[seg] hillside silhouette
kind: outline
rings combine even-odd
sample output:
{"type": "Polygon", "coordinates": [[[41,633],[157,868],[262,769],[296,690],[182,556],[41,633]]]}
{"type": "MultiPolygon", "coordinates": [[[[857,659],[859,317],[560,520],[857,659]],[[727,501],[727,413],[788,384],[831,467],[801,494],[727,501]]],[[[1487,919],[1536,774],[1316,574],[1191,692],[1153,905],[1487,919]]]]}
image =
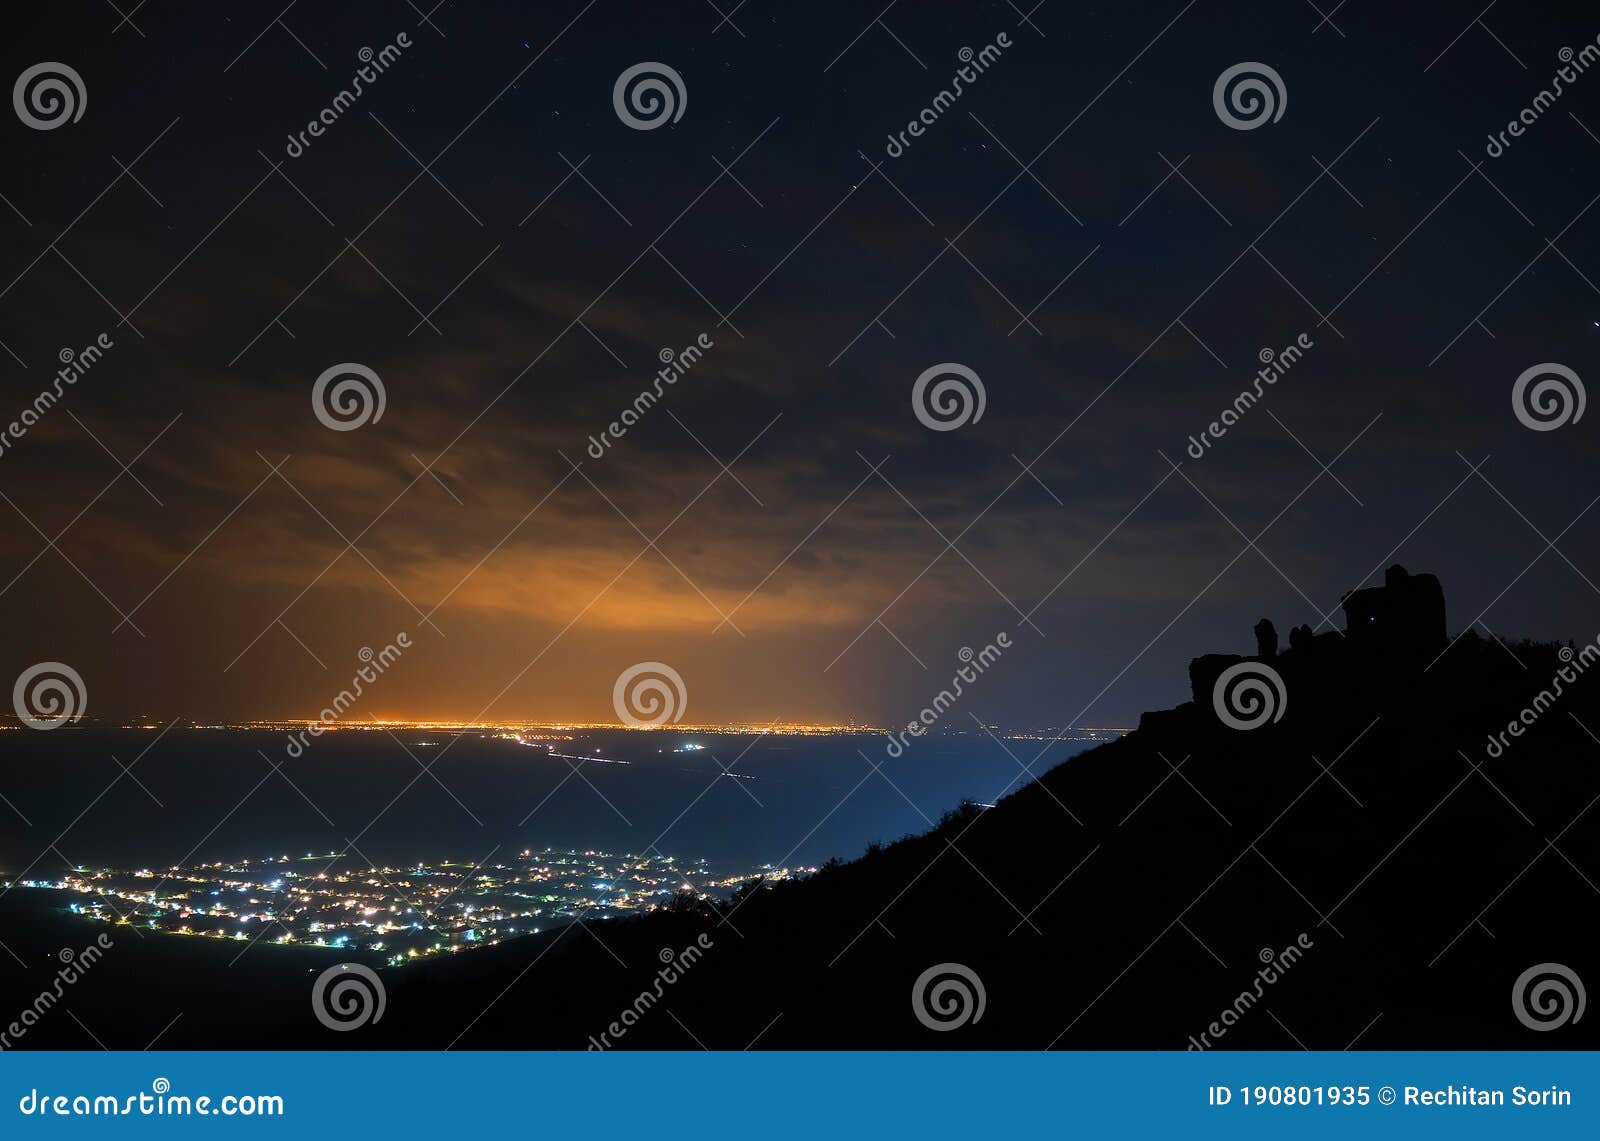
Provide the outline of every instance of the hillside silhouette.
{"type": "Polygon", "coordinates": [[[483,1046],[764,1047],[1346,1048],[1594,1047],[1599,1017],[1538,1033],[1516,1018],[1512,987],[1527,968],[1552,961],[1600,981],[1595,935],[1600,873],[1600,716],[1593,645],[1505,644],[1468,631],[1448,642],[1439,580],[1393,567],[1382,586],[1345,595],[1345,630],[1295,629],[1281,653],[1269,622],[1257,632],[1257,654],[1203,656],[1190,665],[1194,701],[1144,717],[1136,732],[1058,765],[988,810],[961,805],[934,828],[774,889],[754,884],[729,906],[694,906],[430,964],[396,978],[386,1032],[398,1044],[483,1046]],[[912,1011],[912,987],[928,968],[950,962],[970,968],[986,992],[982,1017],[951,1031],[930,1030],[912,1011]],[[713,945],[655,1000],[659,951],[685,947],[703,934],[713,945]],[[615,1044],[599,1037],[645,991],[653,995],[615,1044]],[[1225,1008],[1237,1012],[1222,1036],[1200,1041],[1225,1008]],[[1229,715],[1258,727],[1233,728],[1219,717],[1218,700],[1237,702],[1229,715]],[[1234,666],[1238,691],[1219,700],[1215,685],[1234,666]],[[1282,678],[1281,696],[1261,681],[1260,665],[1282,678]],[[1257,983],[1269,957],[1274,980],[1257,983]]]}
{"type": "MultiPolygon", "coordinates": [[[[1291,629],[1285,648],[1268,619],[1256,624],[1254,655],[1208,654],[1190,663],[1192,702],[1144,715],[1137,732],[1056,765],[991,808],[957,805],[935,827],[783,885],[747,884],[729,904],[690,900],[639,918],[570,927],[385,973],[387,1014],[359,1033],[332,1035],[315,1022],[305,1000],[307,973],[269,977],[264,956],[221,977],[233,1001],[192,1002],[201,971],[170,979],[150,969],[140,998],[160,1005],[162,987],[186,988],[185,1017],[161,1044],[390,1048],[1202,1048],[1594,1048],[1597,1015],[1542,1032],[1529,1028],[1513,1009],[1513,985],[1535,964],[1560,963],[1593,985],[1600,979],[1594,924],[1600,897],[1600,723],[1595,644],[1508,644],[1467,631],[1447,640],[1444,594],[1437,579],[1392,567],[1382,586],[1344,596],[1344,630],[1291,629]],[[934,1029],[967,984],[963,971],[982,983],[982,1015],[951,1030],[934,1029]],[[932,1016],[918,1018],[912,989],[941,964],[926,984],[932,1016]]],[[[155,961],[162,951],[147,944],[129,952],[155,961]]]]}

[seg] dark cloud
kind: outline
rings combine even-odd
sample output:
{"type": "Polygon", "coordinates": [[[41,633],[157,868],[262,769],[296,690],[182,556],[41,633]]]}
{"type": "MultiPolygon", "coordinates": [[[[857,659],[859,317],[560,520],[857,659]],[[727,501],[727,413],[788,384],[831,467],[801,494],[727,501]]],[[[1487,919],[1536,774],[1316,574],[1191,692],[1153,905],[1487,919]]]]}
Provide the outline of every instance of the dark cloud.
{"type": "Polygon", "coordinates": [[[1511,380],[1545,359],[1598,375],[1600,214],[1588,213],[1600,168],[1600,79],[1582,80],[1502,158],[1485,161],[1484,137],[1530,102],[1566,47],[1600,34],[1580,5],[1506,16],[1499,32],[1528,65],[1471,31],[1430,67],[1465,18],[1441,5],[1340,13],[1341,37],[1292,5],[1254,5],[1242,20],[1195,8],[1040,12],[1041,38],[1007,4],[917,5],[893,21],[917,60],[847,6],[747,11],[736,35],[712,11],[445,4],[433,14],[447,39],[388,5],[354,4],[289,20],[306,47],[244,15],[141,9],[139,35],[40,13],[0,51],[9,74],[57,57],[81,71],[91,96],[83,122],[55,132],[0,125],[12,162],[0,180],[0,332],[3,397],[18,412],[50,381],[58,351],[107,335],[114,346],[0,461],[11,524],[0,535],[12,667],[47,658],[77,662],[101,711],[236,716],[306,713],[358,648],[412,629],[420,646],[385,685],[393,715],[605,718],[616,672],[641,659],[678,664],[703,718],[903,718],[960,647],[1010,629],[1019,643],[977,711],[1006,722],[1125,721],[1182,693],[1189,654],[1243,645],[1255,617],[1313,623],[1388,558],[1440,572],[1450,593],[1453,623],[1541,637],[1593,632],[1596,523],[1589,515],[1592,432],[1529,433],[1510,415],[1511,380]],[[629,131],[611,109],[611,80],[639,58],[672,62],[690,90],[685,118],[663,131],[629,131]],[[1211,108],[1211,81],[1229,64],[1268,59],[1287,81],[1289,112],[1269,129],[1229,131],[1211,108]],[[911,382],[942,360],[969,364],[987,387],[985,418],[956,432],[931,433],[911,414],[911,382]],[[383,420],[342,434],[312,416],[312,381],[342,360],[370,365],[387,389],[383,420]],[[899,159],[882,142],[949,82],[958,50],[1006,32],[1015,45],[899,159]],[[414,45],[299,159],[283,144],[350,79],[358,51],[404,32],[414,45]],[[1200,461],[1184,449],[1249,383],[1261,351],[1306,333],[1315,347],[1200,461]],[[597,461],[584,451],[652,382],[659,354],[705,334],[713,347],[597,461]]]}

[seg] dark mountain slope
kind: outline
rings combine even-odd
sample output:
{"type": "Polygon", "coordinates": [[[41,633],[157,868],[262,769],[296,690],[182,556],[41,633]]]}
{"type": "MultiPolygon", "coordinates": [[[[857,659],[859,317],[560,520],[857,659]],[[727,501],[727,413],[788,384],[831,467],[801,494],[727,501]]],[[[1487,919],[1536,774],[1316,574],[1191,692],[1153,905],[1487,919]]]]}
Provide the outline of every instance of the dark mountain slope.
{"type": "Polygon", "coordinates": [[[1213,682],[1228,665],[1257,666],[1259,659],[1197,659],[1195,703],[1147,717],[1138,732],[1060,765],[986,812],[966,806],[930,830],[798,883],[748,893],[729,907],[653,915],[391,974],[391,1015],[379,1029],[394,1044],[583,1047],[591,1039],[633,1047],[1097,1047],[1325,1047],[1593,1047],[1600,1039],[1593,1017],[1544,1034],[1526,1028],[1512,1009],[1512,985],[1527,968],[1550,961],[1600,980],[1595,923],[1600,896],[1600,755],[1595,650],[1489,642],[1470,633],[1445,647],[1442,614],[1387,613],[1381,591],[1346,610],[1389,629],[1294,635],[1294,648],[1266,661],[1283,680],[1283,717],[1246,731],[1222,724],[1213,706],[1213,682]],[[913,1011],[913,984],[930,966],[961,963],[981,980],[987,1002],[981,1018],[948,1033],[927,1029],[913,1011]],[[679,950],[703,935],[712,946],[675,981],[656,987],[663,949],[679,950]],[[1527,707],[1533,724],[1495,749],[1488,741],[1527,707]],[[619,1036],[607,1029],[628,1008],[636,1011],[619,1036]]]}

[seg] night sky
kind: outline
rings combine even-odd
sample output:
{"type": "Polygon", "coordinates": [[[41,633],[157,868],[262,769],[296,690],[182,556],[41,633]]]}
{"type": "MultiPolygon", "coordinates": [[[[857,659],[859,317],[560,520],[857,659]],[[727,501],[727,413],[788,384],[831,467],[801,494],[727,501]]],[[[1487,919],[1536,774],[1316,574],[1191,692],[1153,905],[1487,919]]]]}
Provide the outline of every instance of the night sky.
{"type": "Polygon", "coordinates": [[[1600,68],[1583,75],[1495,158],[1485,147],[1600,30],[1593,5],[1392,4],[1355,0],[1101,4],[895,3],[875,22],[876,3],[380,3],[192,6],[115,0],[13,13],[0,54],[8,84],[40,61],[70,65],[87,92],[81,119],[36,131],[9,108],[0,121],[0,422],[50,387],[63,349],[113,345],[0,459],[3,678],[44,660],[68,663],[84,678],[90,715],[225,718],[310,716],[350,679],[360,651],[407,633],[413,645],[363,702],[361,716],[612,720],[612,682],[635,662],[668,662],[686,681],[688,721],[904,721],[950,680],[962,648],[1013,642],[962,708],[1006,727],[1127,723],[1185,696],[1190,656],[1249,650],[1251,624],[1339,623],[1338,598],[1398,561],[1444,580],[1451,631],[1588,640],[1600,629],[1597,413],[1543,432],[1513,414],[1512,385],[1532,366],[1558,362],[1593,386],[1600,372],[1600,68]],[[346,361],[372,369],[386,394],[381,420],[333,432],[312,413],[318,375],[346,361]],[[972,369],[985,389],[981,420],[934,432],[912,410],[916,378],[944,362],[972,369]],[[669,65],[687,92],[676,122],[634,130],[613,107],[614,81],[642,61],[669,65]],[[1238,62],[1266,63],[1284,84],[1281,118],[1239,131],[1218,116],[1212,85],[1238,62]],[[1303,337],[1312,347],[1201,459],[1185,452],[1274,352],[1303,337]],[[599,460],[585,450],[652,381],[661,349],[712,346],[599,460]],[[885,149],[977,50],[1005,35],[1011,45],[897,158],[885,149]],[[375,52],[404,34],[411,45],[296,158],[285,149],[375,52]]]}

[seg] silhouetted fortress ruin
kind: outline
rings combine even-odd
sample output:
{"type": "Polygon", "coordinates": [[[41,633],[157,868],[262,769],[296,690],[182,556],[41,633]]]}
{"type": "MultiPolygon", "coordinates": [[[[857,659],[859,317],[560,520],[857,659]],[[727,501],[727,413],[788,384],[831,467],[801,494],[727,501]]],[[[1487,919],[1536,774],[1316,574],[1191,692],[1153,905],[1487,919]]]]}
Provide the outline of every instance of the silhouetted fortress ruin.
{"type": "Polygon", "coordinates": [[[1436,653],[1446,641],[1444,595],[1437,577],[1431,574],[1410,575],[1404,567],[1397,564],[1387,569],[1384,586],[1347,592],[1341,597],[1346,620],[1346,635],[1354,644],[1382,651],[1397,651],[1408,655],[1436,653]]]}
{"type": "Polygon", "coordinates": [[[1263,618],[1253,628],[1256,653],[1250,657],[1233,654],[1206,654],[1191,660],[1189,671],[1194,702],[1202,711],[1212,708],[1214,689],[1223,672],[1243,662],[1263,662],[1305,697],[1307,683],[1320,692],[1350,684],[1362,677],[1388,676],[1425,667],[1447,644],[1444,590],[1434,574],[1411,574],[1398,563],[1387,570],[1383,585],[1343,593],[1341,600],[1346,628],[1316,633],[1306,625],[1291,628],[1287,649],[1280,651],[1278,634],[1271,620],[1263,618]]]}

